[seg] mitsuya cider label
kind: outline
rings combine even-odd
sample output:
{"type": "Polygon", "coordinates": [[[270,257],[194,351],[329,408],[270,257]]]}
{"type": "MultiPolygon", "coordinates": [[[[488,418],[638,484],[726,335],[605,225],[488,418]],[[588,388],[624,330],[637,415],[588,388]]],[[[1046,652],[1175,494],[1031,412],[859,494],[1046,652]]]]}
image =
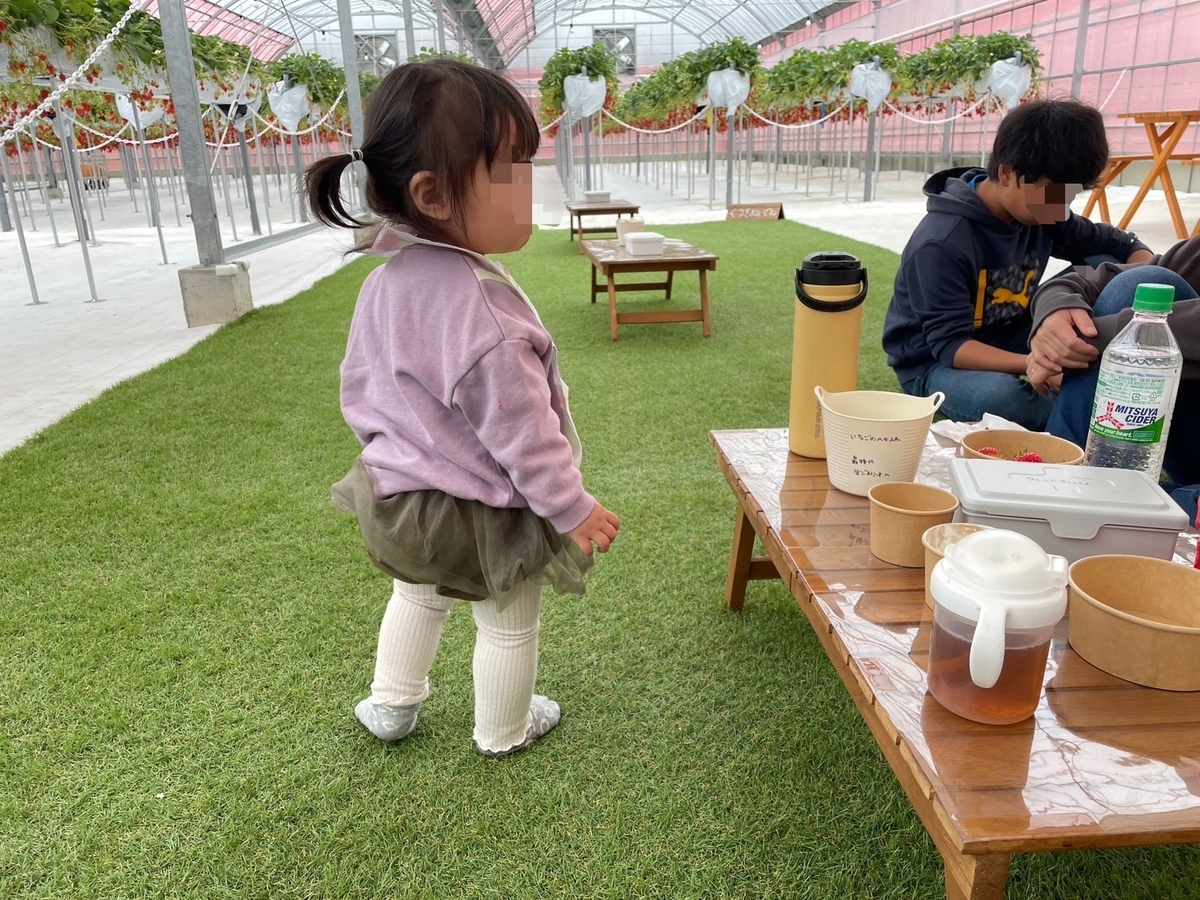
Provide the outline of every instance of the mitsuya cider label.
{"type": "Polygon", "coordinates": [[[1109,365],[1102,367],[1099,374],[1089,430],[1097,436],[1132,443],[1157,443],[1162,439],[1165,417],[1173,405],[1171,393],[1175,383],[1169,370],[1147,371],[1144,367],[1118,364],[1114,365],[1108,360],[1109,365]]]}

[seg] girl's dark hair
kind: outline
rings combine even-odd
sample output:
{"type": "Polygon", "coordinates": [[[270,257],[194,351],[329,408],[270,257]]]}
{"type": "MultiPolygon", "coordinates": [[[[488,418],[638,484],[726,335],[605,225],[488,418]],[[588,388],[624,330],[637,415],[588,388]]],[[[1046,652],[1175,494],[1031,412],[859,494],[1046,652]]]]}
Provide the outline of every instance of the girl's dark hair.
{"type": "MultiPolygon", "coordinates": [[[[362,156],[367,172],[365,191],[368,208],[384,220],[411,226],[420,237],[443,241],[449,238],[443,224],[420,213],[408,188],[412,177],[422,171],[431,171],[450,207],[452,220],[465,233],[464,200],[481,156],[490,170],[501,149],[511,140],[515,162],[533,158],[540,142],[540,129],[530,107],[511,81],[499,73],[467,63],[440,59],[401,65],[388,74],[376,88],[365,111],[362,156]]],[[[346,153],[317,160],[307,168],[304,176],[307,201],[316,219],[327,225],[345,228],[367,227],[346,209],[340,193],[341,176],[353,159],[346,153]]]]}
{"type": "Polygon", "coordinates": [[[1020,104],[1006,114],[997,131],[988,165],[988,178],[998,179],[1000,165],[1007,164],[1026,181],[1033,182],[1045,177],[1052,183],[1081,183],[1087,189],[1096,185],[1107,164],[1109,149],[1103,118],[1098,109],[1073,99],[1043,99],[1020,104]]]}

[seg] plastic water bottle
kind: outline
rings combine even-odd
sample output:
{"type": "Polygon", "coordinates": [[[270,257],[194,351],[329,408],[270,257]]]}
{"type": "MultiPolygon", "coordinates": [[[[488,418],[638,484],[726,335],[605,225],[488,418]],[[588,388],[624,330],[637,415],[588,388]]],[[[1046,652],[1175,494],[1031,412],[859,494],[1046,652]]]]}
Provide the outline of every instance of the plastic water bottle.
{"type": "Polygon", "coordinates": [[[1103,354],[1085,451],[1084,465],[1142,470],[1156,480],[1160,477],[1171,418],[1182,371],[1182,355],[1166,322],[1173,305],[1174,288],[1168,285],[1144,284],[1137,287],[1133,307],[1133,318],[1108,346],[1103,354]]]}

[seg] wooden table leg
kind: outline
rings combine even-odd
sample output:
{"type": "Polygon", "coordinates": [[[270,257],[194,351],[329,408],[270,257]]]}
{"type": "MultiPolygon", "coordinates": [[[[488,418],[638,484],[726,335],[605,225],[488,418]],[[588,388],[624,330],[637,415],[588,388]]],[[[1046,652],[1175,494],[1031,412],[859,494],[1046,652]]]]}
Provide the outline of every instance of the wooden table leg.
{"type": "Polygon", "coordinates": [[[1185,130],[1184,123],[1175,122],[1159,133],[1154,123],[1146,122],[1145,126],[1154,160],[1152,167],[1118,225],[1122,229],[1126,229],[1136,211],[1156,180],[1161,182],[1177,236],[1181,239],[1187,238],[1187,229],[1184,223],[1167,164],[1185,130]]]}
{"type": "Polygon", "coordinates": [[[727,577],[725,596],[728,609],[737,611],[742,609],[750,573],[751,559],[755,535],[753,524],[739,504],[735,524],[729,570],[727,577]]]}
{"type": "Polygon", "coordinates": [[[610,326],[611,338],[614,342],[618,340],[618,331],[615,278],[615,273],[610,270],[607,276],[608,293],[610,312],[610,326]]]}
{"type": "Polygon", "coordinates": [[[972,855],[958,854],[952,859],[943,854],[945,864],[946,900],[1003,900],[1010,860],[1009,854],[972,855]]]}
{"type": "Polygon", "coordinates": [[[699,270],[700,288],[700,294],[702,318],[702,332],[704,337],[711,337],[711,325],[709,307],[709,301],[707,283],[707,270],[703,268],[699,270]]]}
{"type": "Polygon", "coordinates": [[[667,278],[665,286],[665,299],[670,301],[672,292],[674,269],[669,269],[667,272],[667,278]]]}
{"type": "Polygon", "coordinates": [[[596,276],[597,272],[595,264],[592,264],[591,269],[591,302],[596,304],[596,297],[602,288],[597,281],[596,276]]]}

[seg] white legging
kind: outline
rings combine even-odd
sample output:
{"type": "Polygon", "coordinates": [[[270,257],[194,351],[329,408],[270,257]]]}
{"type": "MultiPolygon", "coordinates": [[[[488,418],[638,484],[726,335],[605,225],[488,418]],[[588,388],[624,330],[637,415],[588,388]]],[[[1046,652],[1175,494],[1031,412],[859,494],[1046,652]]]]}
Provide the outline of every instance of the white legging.
{"type": "MultiPolygon", "coordinates": [[[[502,610],[494,599],[470,602],[477,629],[473,663],[475,706],[474,739],[481,749],[495,753],[510,749],[523,741],[530,719],[530,705],[536,678],[542,586],[524,582],[507,595],[502,610]]],[[[428,674],[432,666],[446,617],[456,600],[436,594],[432,585],[417,585],[397,580],[381,624],[374,680],[371,687],[371,699],[378,704],[409,705],[421,702],[429,695],[428,674]]]]}

